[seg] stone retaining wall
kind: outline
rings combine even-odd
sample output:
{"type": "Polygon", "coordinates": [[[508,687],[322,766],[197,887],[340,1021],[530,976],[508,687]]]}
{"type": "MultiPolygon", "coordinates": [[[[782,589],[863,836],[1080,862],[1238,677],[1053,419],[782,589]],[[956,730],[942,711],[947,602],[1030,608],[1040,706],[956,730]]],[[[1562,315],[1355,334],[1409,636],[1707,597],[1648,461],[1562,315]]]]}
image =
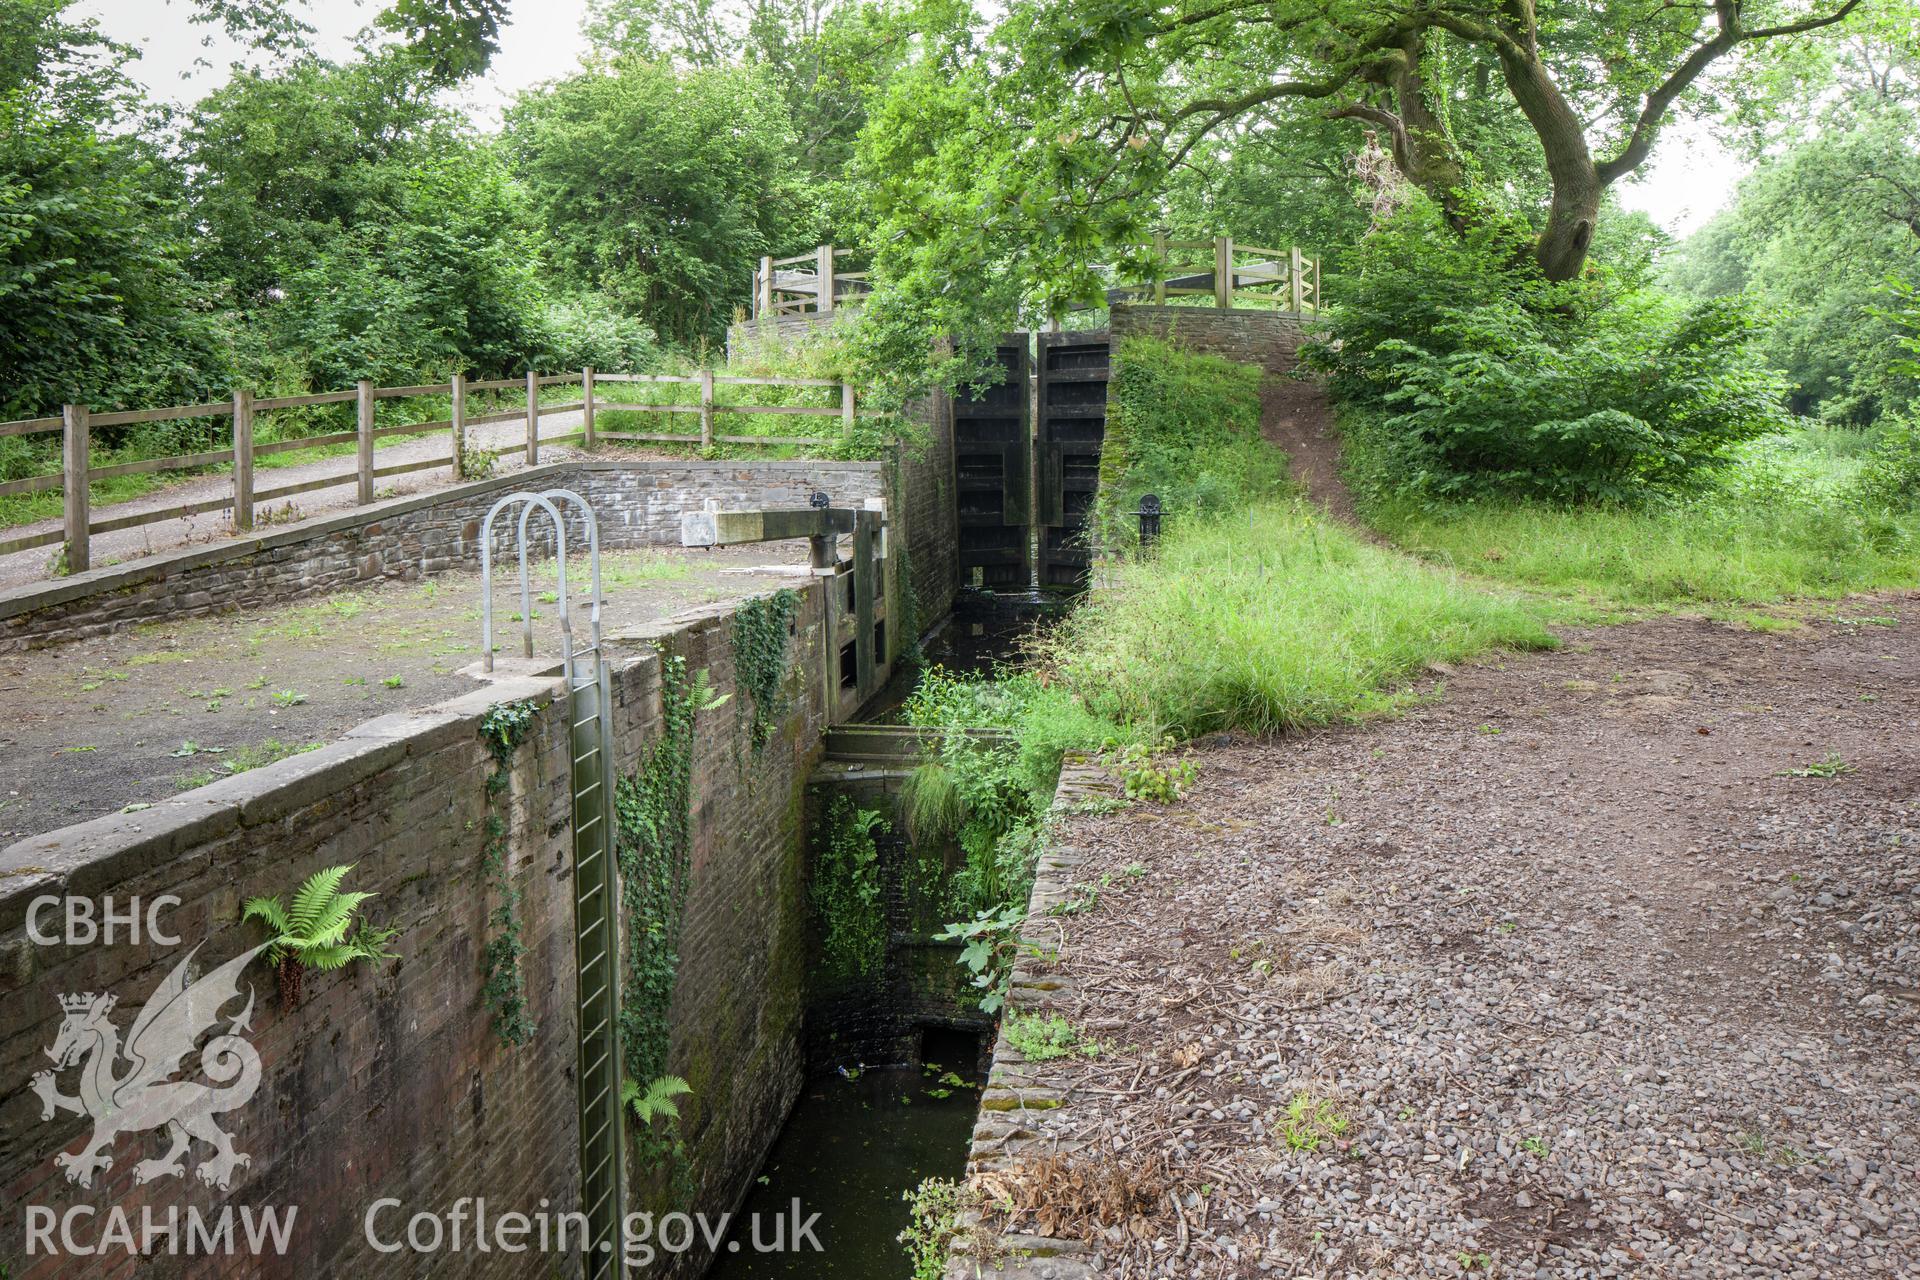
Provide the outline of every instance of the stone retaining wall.
{"type": "MultiPolygon", "coordinates": [[[[0,1274],[20,1280],[72,1277],[541,1276],[572,1273],[566,1258],[494,1252],[378,1253],[362,1221],[373,1201],[391,1196],[402,1206],[379,1222],[390,1240],[416,1211],[446,1212],[463,1197],[485,1197],[491,1214],[574,1209],[578,1193],[574,1071],[571,805],[564,702],[559,681],[520,677],[424,710],[379,717],[330,745],[145,808],[35,837],[0,852],[0,1274]],[[55,1155],[78,1150],[90,1124],[74,1114],[45,1120],[29,1083],[62,1025],[61,995],[112,992],[123,1035],[159,980],[192,948],[203,971],[262,941],[260,928],[238,922],[246,897],[288,893],[318,867],[352,862],[351,887],[378,893],[365,910],[375,923],[399,928],[396,960],[307,975],[302,1003],[286,1006],[264,961],[246,974],[255,998],[247,1036],[265,1064],[257,1095],[219,1120],[250,1159],[224,1192],[185,1174],[136,1183],[135,1163],[165,1149],[160,1134],[125,1135],[113,1146],[113,1165],[86,1190],[63,1178],[55,1155]],[[536,725],[515,753],[504,811],[535,1039],[515,1049],[498,1043],[481,989],[492,895],[481,868],[491,759],[480,734],[489,707],[520,698],[538,703],[536,725]],[[98,1256],[26,1253],[28,1209],[124,1211],[139,1241],[144,1209],[156,1214],[297,1207],[286,1254],[167,1255],[141,1260],[119,1247],[98,1256]],[[179,945],[97,940],[85,945],[39,944],[27,935],[28,906],[39,897],[86,900],[95,917],[166,893],[181,899],[157,918],[179,945]]],[[[730,607],[613,638],[617,769],[631,773],[660,733],[661,646],[731,699],[698,718],[693,769],[692,867],[672,1010],[669,1067],[694,1089],[681,1105],[695,1208],[717,1213],[737,1206],[800,1088],[807,935],[803,786],[826,729],[830,663],[826,588],[806,583],[790,647],[784,713],[763,751],[743,745],[750,698],[734,686],[730,607]]],[[[636,1153],[634,1208],[658,1210],[661,1191],[636,1153]]],[[[98,1242],[108,1220],[96,1215],[75,1228],[81,1245],[98,1242]]],[[[191,1055],[181,1080],[200,1077],[191,1055]]]]}
{"type": "MultiPolygon", "coordinates": [[[[522,489],[574,488],[595,506],[604,546],[610,549],[680,544],[680,515],[712,500],[724,507],[805,506],[811,493],[824,489],[836,505],[857,507],[888,495],[887,465],[877,462],[764,461],[760,462],[646,461],[608,459],[552,464],[433,492],[381,501],[357,510],[89,571],[45,584],[0,591],[0,651],[40,647],[151,621],[231,611],[308,598],[382,578],[416,578],[451,569],[478,567],[481,525],[488,508],[503,495],[522,489]]],[[[513,534],[503,519],[495,528],[495,555],[510,554],[513,534]]],[[[569,545],[579,545],[580,530],[575,522],[569,545]]],[[[529,525],[533,532],[547,522],[543,516],[529,525]]]]}
{"type": "MultiPolygon", "coordinates": [[[[969,1153],[966,1176],[1010,1170],[1030,1158],[1059,1154],[1064,1150],[1050,1133],[1051,1123],[1072,1100],[1070,1091],[1046,1064],[1029,1063],[1007,1039],[1003,1018],[969,1153]]],[[[1057,972],[1061,933],[1051,911],[1072,899],[1084,858],[1070,846],[1050,845],[1038,866],[1006,1005],[1008,1011],[1041,1012],[1065,1000],[1072,982],[1057,972]]],[[[986,1245],[963,1234],[949,1259],[945,1280],[972,1280],[987,1274],[998,1280],[1096,1280],[1092,1246],[1074,1239],[1002,1234],[986,1245]]],[[[1052,807],[1057,815],[1087,800],[1113,800],[1119,790],[1108,770],[1083,761],[1069,760],[1063,768],[1052,807]]]]}
{"type": "Polygon", "coordinates": [[[1295,366],[1298,348],[1317,323],[1316,317],[1299,313],[1204,307],[1131,304],[1112,308],[1110,333],[1116,346],[1125,336],[1146,335],[1169,341],[1185,348],[1215,354],[1240,362],[1258,365],[1275,374],[1289,373],[1295,366]]]}

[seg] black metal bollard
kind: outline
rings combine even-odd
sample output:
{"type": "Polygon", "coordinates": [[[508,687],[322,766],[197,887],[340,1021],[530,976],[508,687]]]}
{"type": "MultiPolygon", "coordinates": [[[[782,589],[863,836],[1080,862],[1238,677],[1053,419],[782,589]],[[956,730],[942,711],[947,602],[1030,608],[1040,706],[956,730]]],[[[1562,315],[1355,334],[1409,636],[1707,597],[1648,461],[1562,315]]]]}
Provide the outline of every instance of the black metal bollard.
{"type": "Polygon", "coordinates": [[[1160,532],[1162,509],[1160,499],[1154,494],[1149,493],[1142,496],[1136,513],[1139,521],[1139,540],[1142,547],[1150,546],[1158,539],[1160,532]]]}

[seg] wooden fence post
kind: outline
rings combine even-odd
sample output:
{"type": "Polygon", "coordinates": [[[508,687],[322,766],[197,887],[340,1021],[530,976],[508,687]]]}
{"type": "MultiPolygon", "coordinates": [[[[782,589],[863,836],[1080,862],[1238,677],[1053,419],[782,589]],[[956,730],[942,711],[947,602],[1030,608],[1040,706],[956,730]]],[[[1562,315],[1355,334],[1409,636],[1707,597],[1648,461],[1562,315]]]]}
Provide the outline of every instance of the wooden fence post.
{"type": "Polygon", "coordinates": [[[1298,247],[1294,246],[1290,252],[1290,309],[1295,313],[1303,312],[1306,292],[1303,274],[1303,257],[1298,247]]]}
{"type": "Polygon", "coordinates": [[[701,447],[703,451],[711,451],[714,443],[714,372],[710,369],[703,369],[701,373],[700,392],[700,423],[701,447]]]}
{"type": "Polygon", "coordinates": [[[67,573],[83,572],[90,567],[90,492],[89,486],[90,414],[85,405],[64,405],[63,410],[63,463],[65,543],[67,573]]]}
{"type": "Polygon", "coordinates": [[[834,250],[832,245],[821,245],[817,251],[817,309],[821,312],[832,312],[835,305],[834,250]]]}
{"type": "Polygon", "coordinates": [[[1215,274],[1214,286],[1217,308],[1231,309],[1234,281],[1232,239],[1226,236],[1215,236],[1215,274]]]}
{"type": "Polygon", "coordinates": [[[374,452],[374,385],[371,380],[361,379],[356,382],[357,402],[357,475],[358,487],[357,500],[360,505],[370,504],[374,498],[373,456],[374,452]]]}
{"type": "Polygon", "coordinates": [[[596,445],[594,368],[587,366],[582,369],[583,417],[583,434],[582,445],[585,450],[592,451],[596,445]]]}
{"type": "Polygon", "coordinates": [[[465,479],[466,424],[466,381],[464,372],[455,372],[450,383],[451,406],[450,411],[451,472],[453,481],[459,482],[465,479]]]}
{"type": "Polygon", "coordinates": [[[526,393],[527,397],[526,420],[527,429],[526,460],[528,466],[536,466],[538,459],[538,422],[539,416],[538,395],[539,387],[537,370],[529,369],[526,376],[526,393]]]}
{"type": "Polygon", "coordinates": [[[247,389],[236,389],[233,394],[232,424],[233,428],[233,525],[238,532],[250,531],[254,525],[253,427],[254,423],[253,393],[247,389]]]}
{"type": "Polygon", "coordinates": [[[1155,230],[1153,238],[1153,249],[1154,259],[1158,267],[1153,284],[1153,301],[1155,305],[1166,305],[1166,276],[1168,269],[1167,233],[1163,227],[1155,230]]]}
{"type": "Polygon", "coordinates": [[[855,408],[855,393],[852,384],[844,382],[841,385],[841,421],[843,436],[851,436],[855,426],[856,417],[855,408]]]}
{"type": "Polygon", "coordinates": [[[773,313],[774,279],[774,263],[771,255],[763,255],[760,261],[760,269],[756,284],[754,315],[756,319],[773,313]]]}
{"type": "Polygon", "coordinates": [[[1320,313],[1322,278],[1320,257],[1310,258],[1312,274],[1311,306],[1316,315],[1320,313]]]}

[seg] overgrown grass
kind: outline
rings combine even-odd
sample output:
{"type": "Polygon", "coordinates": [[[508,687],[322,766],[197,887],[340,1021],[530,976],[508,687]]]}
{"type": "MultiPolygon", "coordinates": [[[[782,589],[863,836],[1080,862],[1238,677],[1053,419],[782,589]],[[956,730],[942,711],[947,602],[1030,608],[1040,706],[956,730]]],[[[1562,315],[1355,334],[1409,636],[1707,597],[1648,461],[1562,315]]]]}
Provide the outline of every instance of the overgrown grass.
{"type": "Polygon", "coordinates": [[[1856,499],[1855,484],[1866,448],[1858,434],[1813,427],[1743,445],[1712,490],[1694,497],[1639,507],[1566,507],[1513,503],[1438,504],[1386,494],[1362,502],[1368,522],[1409,552],[1449,568],[1554,592],[1613,611],[1763,605],[1799,598],[1823,598],[1920,584],[1920,513],[1891,511],[1856,499]]]}
{"type": "Polygon", "coordinates": [[[1235,509],[1282,489],[1286,483],[1286,457],[1260,434],[1260,387],[1265,375],[1259,367],[1186,351],[1171,343],[1147,337],[1129,337],[1117,346],[1108,393],[1108,419],[1100,457],[1100,488],[1092,522],[1101,542],[1110,550],[1137,543],[1136,511],[1144,494],[1155,494],[1169,518],[1235,509]]]}
{"type": "Polygon", "coordinates": [[[1703,504],[1658,512],[1491,505],[1436,509],[1390,500],[1368,504],[1367,519],[1410,552],[1434,562],[1513,583],[1562,592],[1602,605],[1626,609],[1774,603],[1796,597],[1828,598],[1864,591],[1914,586],[1920,579],[1920,522],[1884,515],[1864,515],[1843,509],[1771,508],[1754,504],[1703,504]]]}
{"type": "Polygon", "coordinates": [[[1229,515],[1181,523],[1162,541],[1156,556],[1118,567],[1113,587],[1093,593],[1052,639],[1052,658],[1061,677],[1094,717],[1128,724],[1151,739],[1229,729],[1261,733],[1321,724],[1382,710],[1394,701],[1383,689],[1437,661],[1455,661],[1498,646],[1545,649],[1554,643],[1536,610],[1517,598],[1480,589],[1461,578],[1367,543],[1300,501],[1278,498],[1229,515]]]}

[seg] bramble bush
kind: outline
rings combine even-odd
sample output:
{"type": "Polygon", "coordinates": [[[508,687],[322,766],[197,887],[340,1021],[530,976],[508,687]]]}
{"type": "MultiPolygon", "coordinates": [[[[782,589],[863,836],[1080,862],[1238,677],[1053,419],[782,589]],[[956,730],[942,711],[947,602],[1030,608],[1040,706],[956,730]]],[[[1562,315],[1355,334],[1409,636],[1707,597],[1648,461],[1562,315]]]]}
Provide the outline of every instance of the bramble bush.
{"type": "Polygon", "coordinates": [[[1328,372],[1342,402],[1370,412],[1358,415],[1371,468],[1356,479],[1375,491],[1401,490],[1436,498],[1507,496],[1565,502],[1637,503],[1656,493],[1698,489],[1726,460],[1733,445],[1785,427],[1784,380],[1762,364],[1756,352],[1757,320],[1740,299],[1720,298],[1689,304],[1596,267],[1580,280],[1557,284],[1541,279],[1524,250],[1524,231],[1490,216],[1464,239],[1449,232],[1431,205],[1416,200],[1363,243],[1329,311],[1332,339],[1309,347],[1308,364],[1328,372]]]}

